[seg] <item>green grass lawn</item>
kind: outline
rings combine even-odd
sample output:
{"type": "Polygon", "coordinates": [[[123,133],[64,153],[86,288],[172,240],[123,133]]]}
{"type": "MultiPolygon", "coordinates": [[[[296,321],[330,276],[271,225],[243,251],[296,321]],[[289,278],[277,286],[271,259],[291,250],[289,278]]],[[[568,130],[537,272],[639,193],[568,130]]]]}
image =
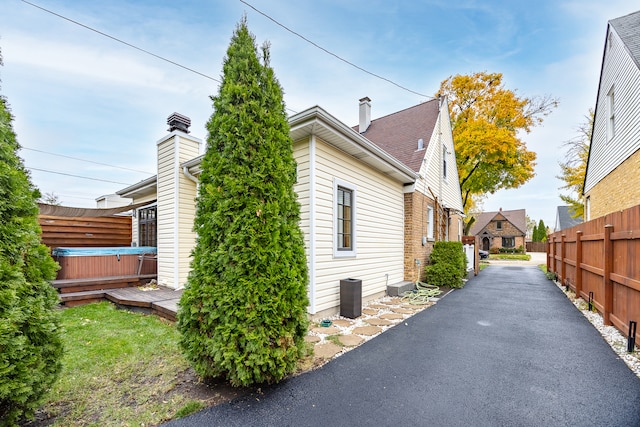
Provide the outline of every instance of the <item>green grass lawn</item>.
{"type": "Polygon", "coordinates": [[[178,332],[173,324],[155,316],[149,316],[116,309],[111,303],[101,302],[62,310],[63,337],[65,348],[61,375],[49,394],[47,403],[37,418],[55,417],[55,426],[130,426],[157,425],[164,421],[204,408],[206,403],[190,398],[176,389],[177,379],[190,368],[178,348],[178,332]]]}
{"type": "Polygon", "coordinates": [[[500,254],[490,254],[489,256],[489,260],[521,260],[528,261],[531,259],[531,255],[527,254],[509,254],[504,253],[500,254]]]}

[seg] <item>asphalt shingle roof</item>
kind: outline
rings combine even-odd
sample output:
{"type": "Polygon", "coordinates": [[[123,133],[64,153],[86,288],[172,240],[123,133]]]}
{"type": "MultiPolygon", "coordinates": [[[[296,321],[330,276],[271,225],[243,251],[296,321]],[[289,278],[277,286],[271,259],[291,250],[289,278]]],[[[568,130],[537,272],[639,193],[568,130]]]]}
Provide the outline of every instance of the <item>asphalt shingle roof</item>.
{"type": "MultiPolygon", "coordinates": [[[[419,172],[423,160],[437,121],[439,111],[437,98],[371,121],[370,125],[365,132],[360,133],[366,138],[416,172],[419,172]],[[423,139],[424,149],[418,150],[418,139],[423,139]]],[[[358,132],[358,126],[353,127],[358,132]]]]}
{"type": "Polygon", "coordinates": [[[472,226],[469,235],[475,235],[481,232],[494,218],[500,214],[508,221],[521,231],[526,236],[526,213],[525,209],[520,209],[518,210],[503,210],[495,212],[483,212],[477,215],[476,220],[472,226]]]}
{"type": "Polygon", "coordinates": [[[627,15],[610,20],[609,23],[613,27],[624,43],[629,51],[636,65],[640,68],[640,11],[638,11],[627,15]]]}

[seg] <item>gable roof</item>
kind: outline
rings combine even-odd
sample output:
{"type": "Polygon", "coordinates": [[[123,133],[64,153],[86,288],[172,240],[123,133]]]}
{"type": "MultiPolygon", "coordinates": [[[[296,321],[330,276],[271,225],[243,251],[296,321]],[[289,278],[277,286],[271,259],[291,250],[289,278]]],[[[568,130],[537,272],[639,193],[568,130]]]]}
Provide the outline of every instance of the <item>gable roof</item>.
{"type": "Polygon", "coordinates": [[[628,15],[610,20],[609,23],[615,30],[629,52],[636,65],[640,69],[640,31],[638,30],[640,27],[640,11],[628,14],[628,15]]]}
{"type": "Polygon", "coordinates": [[[569,211],[569,206],[557,206],[556,230],[553,231],[557,231],[573,227],[583,222],[581,217],[577,218],[572,217],[569,211]]]}
{"type": "Polygon", "coordinates": [[[493,220],[497,217],[501,216],[512,224],[526,236],[526,213],[525,209],[520,209],[518,210],[501,210],[497,212],[483,212],[477,215],[474,223],[469,233],[471,235],[475,235],[479,233],[493,220]]]}
{"type": "MultiPolygon", "coordinates": [[[[361,135],[398,160],[415,172],[419,172],[438,118],[439,110],[439,99],[434,99],[371,121],[370,125],[361,135]],[[418,139],[423,139],[423,149],[418,150],[418,139]]],[[[358,126],[354,126],[354,130],[358,131],[358,126]]]]}

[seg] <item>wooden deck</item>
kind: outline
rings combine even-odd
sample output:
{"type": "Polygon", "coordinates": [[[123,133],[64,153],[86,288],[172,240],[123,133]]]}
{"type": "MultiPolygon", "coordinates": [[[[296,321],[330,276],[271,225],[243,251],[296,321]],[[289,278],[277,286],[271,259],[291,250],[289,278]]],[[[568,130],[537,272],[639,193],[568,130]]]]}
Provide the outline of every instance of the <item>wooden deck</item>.
{"type": "Polygon", "coordinates": [[[106,289],[85,291],[68,293],[62,293],[59,295],[63,305],[69,307],[104,300],[110,301],[122,308],[152,314],[158,315],[172,321],[176,320],[177,306],[183,290],[175,290],[163,287],[158,287],[158,289],[146,290],[136,287],[127,287],[129,288],[106,289]]]}

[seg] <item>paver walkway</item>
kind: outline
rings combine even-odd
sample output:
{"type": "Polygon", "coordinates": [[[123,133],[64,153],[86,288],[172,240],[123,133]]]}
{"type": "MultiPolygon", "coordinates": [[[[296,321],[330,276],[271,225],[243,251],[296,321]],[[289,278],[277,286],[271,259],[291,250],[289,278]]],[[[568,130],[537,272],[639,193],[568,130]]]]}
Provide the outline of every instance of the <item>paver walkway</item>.
{"type": "Polygon", "coordinates": [[[239,426],[411,426],[415,425],[458,426],[640,426],[640,381],[617,356],[599,334],[556,286],[535,266],[491,265],[468,283],[464,289],[453,292],[432,307],[417,314],[319,369],[263,389],[260,394],[252,394],[167,424],[171,426],[206,426],[210,425],[239,426]]]}

